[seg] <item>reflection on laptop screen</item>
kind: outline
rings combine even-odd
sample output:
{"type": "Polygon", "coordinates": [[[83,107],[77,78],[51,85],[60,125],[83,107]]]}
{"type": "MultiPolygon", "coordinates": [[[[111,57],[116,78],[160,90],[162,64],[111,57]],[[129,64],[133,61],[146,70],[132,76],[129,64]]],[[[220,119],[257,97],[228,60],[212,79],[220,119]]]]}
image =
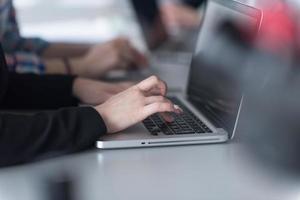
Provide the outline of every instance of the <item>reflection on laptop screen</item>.
{"type": "Polygon", "coordinates": [[[158,47],[165,42],[168,38],[168,34],[166,29],[160,16],[160,13],[159,8],[156,1],[154,0],[149,1],[137,0],[131,0],[131,2],[137,17],[140,24],[146,40],[149,49],[154,49],[158,47]]]}
{"type": "MultiPolygon", "coordinates": [[[[193,58],[190,75],[190,80],[188,88],[188,94],[189,100],[213,122],[221,128],[225,127],[226,131],[230,134],[232,134],[240,105],[242,95],[238,82],[232,72],[217,66],[209,66],[201,62],[201,57],[205,56],[206,51],[217,36],[217,29],[225,22],[230,21],[234,23],[256,32],[260,21],[260,13],[256,9],[248,7],[239,3],[227,0],[210,0],[207,5],[205,17],[202,26],[199,36],[195,54],[193,58]]],[[[226,51],[226,47],[220,47],[224,49],[224,54],[226,51]]],[[[219,55],[215,55],[217,60],[219,55]]]]}

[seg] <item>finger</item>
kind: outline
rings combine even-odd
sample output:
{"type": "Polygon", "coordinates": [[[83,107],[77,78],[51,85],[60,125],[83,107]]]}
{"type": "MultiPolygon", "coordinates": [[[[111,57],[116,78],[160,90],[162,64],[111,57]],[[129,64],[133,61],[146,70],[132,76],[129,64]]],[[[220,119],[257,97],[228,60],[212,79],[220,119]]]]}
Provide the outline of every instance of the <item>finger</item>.
{"type": "MultiPolygon", "coordinates": [[[[164,113],[160,113],[161,117],[167,122],[172,122],[174,121],[174,117],[173,117],[172,113],[168,112],[162,112],[164,113]]],[[[183,110],[177,105],[173,105],[175,110],[174,113],[178,114],[178,115],[183,113],[183,110]]]]}
{"type": "Polygon", "coordinates": [[[151,89],[151,90],[144,93],[144,94],[146,97],[157,96],[161,96],[161,92],[160,88],[154,87],[156,88],[151,89]]]}
{"type": "Polygon", "coordinates": [[[123,59],[127,61],[127,62],[131,64],[128,66],[131,66],[139,68],[143,68],[147,66],[148,66],[148,62],[145,56],[143,55],[131,45],[129,41],[123,42],[122,42],[121,46],[119,49],[121,56],[122,54],[123,59]]]}
{"type": "Polygon", "coordinates": [[[148,60],[145,55],[144,55],[137,50],[137,49],[130,45],[129,47],[130,49],[131,55],[132,53],[133,61],[132,59],[133,64],[139,68],[144,68],[149,66],[149,64],[148,60]]]}
{"type": "Polygon", "coordinates": [[[128,39],[124,38],[119,38],[116,43],[116,49],[122,52],[127,52],[125,51],[129,52],[130,48],[130,41],[129,43],[128,39]]]}
{"type": "Polygon", "coordinates": [[[115,48],[117,49],[124,54],[124,57],[132,63],[130,64],[133,64],[139,67],[143,67],[148,66],[148,61],[146,57],[142,54],[134,47],[133,47],[128,39],[122,37],[115,40],[115,48]]]}
{"type": "Polygon", "coordinates": [[[117,63],[117,68],[122,69],[127,69],[130,65],[127,60],[121,59],[120,60],[118,65],[117,63]]]}
{"type": "Polygon", "coordinates": [[[122,45],[122,47],[123,48],[119,49],[121,57],[123,58],[123,60],[127,61],[129,63],[133,64],[134,62],[134,57],[133,53],[132,53],[129,45],[122,45]]]}
{"type": "Polygon", "coordinates": [[[184,112],[182,108],[179,106],[175,104],[174,103],[174,107],[175,109],[177,114],[180,114],[184,112]]]}
{"type": "Polygon", "coordinates": [[[128,69],[131,64],[130,58],[126,57],[124,52],[121,52],[120,50],[116,50],[119,51],[117,56],[117,60],[116,62],[119,69],[128,69]]]}
{"type": "Polygon", "coordinates": [[[123,38],[120,38],[113,40],[111,43],[112,50],[115,54],[115,64],[117,68],[122,69],[126,69],[132,64],[131,61],[133,59],[129,52],[128,48],[129,44],[127,39],[123,38]]]}
{"type": "Polygon", "coordinates": [[[115,47],[119,49],[128,44],[129,43],[128,39],[127,39],[124,37],[119,37],[117,38],[112,40],[112,43],[114,43],[115,47]]]}
{"type": "Polygon", "coordinates": [[[132,55],[132,53],[128,50],[123,50],[125,51],[121,52],[121,56],[123,59],[123,60],[127,61],[127,62],[132,64],[133,66],[134,62],[134,55],[132,55]]]}
{"type": "Polygon", "coordinates": [[[131,49],[130,45],[126,43],[125,43],[120,46],[122,47],[116,50],[119,51],[119,55],[120,55],[121,62],[123,62],[123,65],[122,65],[124,69],[127,69],[134,66],[134,67],[138,66],[136,64],[136,59],[134,53],[131,49]]]}
{"type": "Polygon", "coordinates": [[[120,37],[119,40],[119,44],[125,46],[129,46],[130,44],[129,40],[125,37],[120,37]]]}
{"type": "MultiPolygon", "coordinates": [[[[145,99],[146,105],[152,104],[158,102],[164,103],[168,103],[174,107],[174,112],[177,114],[179,114],[183,111],[178,107],[180,106],[174,105],[173,105],[171,101],[166,98],[162,96],[153,96],[149,97],[145,99]]],[[[162,112],[164,113],[160,113],[163,118],[165,121],[170,122],[174,121],[174,117],[172,116],[170,112],[162,112]]]]}
{"type": "Polygon", "coordinates": [[[133,64],[132,65],[132,60],[130,58],[126,57],[123,55],[122,56],[120,60],[121,66],[120,64],[122,70],[123,69],[129,69],[133,64]]]}
{"type": "Polygon", "coordinates": [[[152,76],[147,79],[141,82],[137,85],[138,88],[144,92],[148,92],[155,88],[159,88],[160,94],[163,96],[165,96],[167,92],[167,85],[157,77],[156,76],[152,76]]]}
{"type": "Polygon", "coordinates": [[[165,113],[160,113],[161,117],[167,122],[173,122],[174,120],[174,118],[171,113],[167,112],[163,112],[165,113]]]}
{"type": "Polygon", "coordinates": [[[164,81],[160,80],[163,84],[164,84],[165,88],[161,88],[158,84],[158,86],[153,88],[146,93],[146,95],[150,96],[159,95],[157,96],[161,95],[165,96],[167,93],[167,85],[164,81]]]}
{"type": "Polygon", "coordinates": [[[169,102],[156,102],[152,104],[150,104],[145,106],[142,113],[144,118],[146,118],[156,113],[172,112],[176,112],[176,111],[173,104],[169,102]]]}
{"type": "Polygon", "coordinates": [[[161,96],[149,96],[151,97],[147,97],[145,100],[145,104],[147,105],[152,104],[156,102],[167,102],[168,101],[165,97],[161,96]]]}

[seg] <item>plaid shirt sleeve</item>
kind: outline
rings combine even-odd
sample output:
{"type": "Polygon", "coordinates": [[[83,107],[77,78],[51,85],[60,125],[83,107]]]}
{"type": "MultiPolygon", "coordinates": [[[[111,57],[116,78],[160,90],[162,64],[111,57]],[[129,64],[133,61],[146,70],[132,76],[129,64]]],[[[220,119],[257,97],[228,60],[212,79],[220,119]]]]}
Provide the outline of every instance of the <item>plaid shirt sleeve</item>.
{"type": "Polygon", "coordinates": [[[7,64],[9,71],[11,71],[19,73],[25,73],[44,74],[45,72],[45,66],[41,59],[36,55],[31,53],[25,52],[16,52],[18,53],[10,54],[5,54],[5,56],[7,64]]]}
{"type": "Polygon", "coordinates": [[[2,44],[5,52],[9,53],[13,53],[17,51],[28,52],[30,52],[39,55],[48,47],[49,43],[39,38],[25,38],[21,36],[18,24],[16,18],[16,13],[13,4],[11,0],[7,0],[6,4],[4,4],[0,10],[0,18],[1,24],[0,29],[4,29],[0,31],[2,34],[1,33],[0,41],[2,44]]]}

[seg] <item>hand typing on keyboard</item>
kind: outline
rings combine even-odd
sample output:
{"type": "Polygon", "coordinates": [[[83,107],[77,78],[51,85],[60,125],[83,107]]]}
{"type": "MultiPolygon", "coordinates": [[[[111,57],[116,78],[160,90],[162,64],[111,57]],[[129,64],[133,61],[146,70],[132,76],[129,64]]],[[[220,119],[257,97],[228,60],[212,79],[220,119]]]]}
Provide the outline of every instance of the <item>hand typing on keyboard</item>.
{"type": "Polygon", "coordinates": [[[167,88],[165,83],[154,76],[149,78],[111,98],[103,104],[95,107],[102,117],[107,127],[108,132],[111,133],[117,132],[127,128],[135,124],[156,113],[161,113],[161,117],[166,121],[170,122],[174,120],[170,113],[174,113],[179,114],[183,112],[179,107],[174,105],[171,101],[166,98],[167,88]]]}
{"type": "Polygon", "coordinates": [[[178,134],[176,135],[183,134],[194,134],[211,133],[212,131],[196,116],[187,108],[183,105],[181,104],[179,100],[175,98],[171,98],[172,102],[178,104],[179,104],[182,109],[183,107],[183,113],[179,115],[177,114],[171,114],[173,119],[172,121],[165,121],[163,117],[158,114],[155,114],[144,120],[143,122],[145,126],[149,131],[152,135],[156,135],[160,134],[171,135],[178,134]]]}

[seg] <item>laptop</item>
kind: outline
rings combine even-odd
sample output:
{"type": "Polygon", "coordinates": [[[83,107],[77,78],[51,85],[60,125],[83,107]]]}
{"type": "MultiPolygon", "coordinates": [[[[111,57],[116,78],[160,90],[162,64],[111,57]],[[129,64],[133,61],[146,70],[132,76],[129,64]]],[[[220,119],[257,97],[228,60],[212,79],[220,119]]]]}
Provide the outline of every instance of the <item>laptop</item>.
{"type": "MultiPolygon", "coordinates": [[[[101,137],[97,143],[97,147],[103,149],[162,146],[195,144],[214,143],[220,143],[228,141],[234,137],[243,101],[242,93],[237,75],[231,74],[223,67],[211,66],[206,63],[202,59],[214,38],[217,34],[217,27],[225,21],[231,21],[246,26],[254,26],[250,28],[257,32],[262,19],[261,11],[237,2],[229,0],[208,0],[205,16],[200,33],[198,38],[197,47],[192,59],[188,84],[186,92],[179,92],[170,94],[168,98],[183,109],[184,113],[180,115],[174,115],[175,120],[171,123],[165,122],[159,114],[155,114],[146,119],[142,122],[122,132],[101,137]]],[[[227,51],[225,46],[224,51],[227,51]]]]}

